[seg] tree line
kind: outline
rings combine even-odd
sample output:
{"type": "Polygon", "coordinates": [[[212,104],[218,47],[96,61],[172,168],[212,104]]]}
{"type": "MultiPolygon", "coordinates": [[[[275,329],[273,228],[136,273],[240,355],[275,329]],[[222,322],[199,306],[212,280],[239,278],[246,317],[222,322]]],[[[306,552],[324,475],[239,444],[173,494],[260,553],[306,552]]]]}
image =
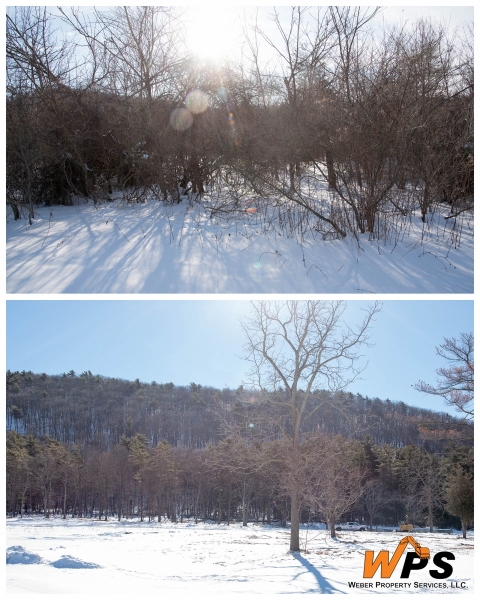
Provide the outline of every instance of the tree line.
{"type": "MultiPolygon", "coordinates": [[[[142,433],[123,438],[109,450],[62,443],[48,436],[41,438],[9,430],[7,434],[7,516],[42,514],[47,518],[56,515],[64,518],[133,519],[144,521],[213,521],[218,523],[249,522],[286,525],[291,518],[289,453],[284,440],[261,441],[243,436],[233,436],[201,449],[174,447],[164,441],[152,447],[142,433]]],[[[417,526],[461,527],[465,530],[473,521],[473,492],[472,449],[451,443],[443,455],[428,452],[423,446],[409,445],[399,448],[389,445],[376,446],[368,436],[363,441],[351,441],[342,436],[318,433],[307,436],[302,445],[300,459],[296,458],[296,474],[302,481],[300,492],[300,522],[325,521],[334,536],[334,525],[344,520],[357,520],[369,528],[379,524],[397,527],[406,517],[417,526]]]]}
{"type": "Polygon", "coordinates": [[[178,202],[187,195],[199,201],[208,189],[211,215],[236,218],[251,207],[291,233],[339,237],[363,233],[384,238],[403,236],[416,210],[426,223],[442,201],[451,204],[448,219],[454,220],[473,206],[473,38],[468,31],[451,36],[442,25],[426,20],[398,27],[369,28],[378,11],[359,7],[292,8],[286,20],[273,10],[271,36],[255,24],[244,23],[243,56],[215,67],[191,57],[184,43],[184,18],[176,7],[122,7],[97,9],[85,15],[78,9],[60,10],[64,26],[76,35],[68,37],[54,27],[52,16],[41,7],[18,7],[7,12],[7,202],[16,220],[26,210],[31,223],[37,204],[71,204],[73,195],[92,199],[96,204],[120,196],[133,203],[152,196],[164,202],[178,202]],[[268,47],[275,67],[270,68],[264,48],[268,47]]]}
{"type": "Polygon", "coordinates": [[[316,420],[304,422],[298,452],[292,456],[290,440],[284,435],[287,423],[255,394],[244,389],[219,391],[192,383],[189,387],[105,378],[86,372],[78,376],[72,371],[59,376],[36,375],[29,372],[7,372],[7,511],[8,515],[39,514],[78,518],[199,521],[280,523],[285,526],[291,518],[290,478],[295,477],[299,485],[299,521],[325,521],[335,536],[334,525],[342,520],[357,520],[372,528],[378,524],[397,526],[407,515],[410,521],[422,526],[469,527],[473,517],[473,451],[470,439],[461,437],[454,418],[449,425],[446,415],[409,407],[403,403],[383,402],[349,394],[315,393],[311,406],[321,403],[316,420]],[[155,428],[157,413],[168,424],[177,415],[185,429],[182,436],[169,435],[166,428],[153,437],[141,426],[148,421],[155,428]],[[54,428],[35,429],[34,404],[42,413],[47,407],[54,428]],[[73,413],[86,419],[67,437],[59,434],[70,430],[58,423],[73,413]],[[436,436],[432,423],[442,429],[442,437],[436,436]],[[124,425],[120,431],[115,428],[120,416],[124,425]],[[199,429],[194,433],[187,430],[194,422],[199,429]],[[385,441],[391,428],[396,438],[385,441]],[[348,414],[348,428],[340,415],[348,414]],[[91,436],[81,434],[82,428],[91,432],[91,436]]]}

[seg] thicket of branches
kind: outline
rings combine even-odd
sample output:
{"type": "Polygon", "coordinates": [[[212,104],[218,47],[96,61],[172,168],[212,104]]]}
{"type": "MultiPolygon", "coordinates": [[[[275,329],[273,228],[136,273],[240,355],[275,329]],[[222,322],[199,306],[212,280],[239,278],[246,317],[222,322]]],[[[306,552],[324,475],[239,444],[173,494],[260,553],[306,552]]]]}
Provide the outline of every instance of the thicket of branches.
{"type": "MultiPolygon", "coordinates": [[[[217,522],[287,522],[290,518],[291,457],[281,414],[271,410],[275,405],[246,390],[217,390],[192,383],[189,387],[103,378],[87,372],[77,376],[73,371],[62,376],[35,375],[29,372],[7,373],[7,514],[54,514],[66,517],[135,518],[142,520],[213,520],[217,522]]],[[[356,519],[371,527],[377,524],[397,525],[407,513],[418,526],[458,526],[455,497],[467,498],[472,484],[472,457],[471,438],[454,437],[460,423],[444,414],[412,408],[403,404],[341,393],[334,395],[316,390],[311,401],[320,405],[313,420],[305,420],[294,473],[302,482],[300,493],[301,520],[337,522],[356,519]],[[441,436],[425,436],[419,429],[433,423],[442,431],[441,436]],[[452,512],[448,514],[444,503],[449,502],[452,512]]],[[[473,517],[464,514],[466,527],[473,517]]]]}
{"type": "Polygon", "coordinates": [[[441,25],[423,20],[407,26],[370,34],[368,28],[377,11],[353,7],[294,8],[287,22],[272,12],[276,33],[269,37],[256,25],[244,26],[244,58],[213,68],[191,58],[184,47],[183,17],[176,8],[142,7],[99,9],[87,18],[78,10],[63,11],[63,21],[75,35],[68,38],[56,29],[46,9],[20,6],[7,12],[7,201],[16,219],[25,209],[32,221],[37,204],[70,203],[75,194],[101,203],[120,190],[131,203],[140,201],[150,193],[163,202],[178,202],[185,193],[200,200],[206,190],[220,193],[210,208],[220,214],[233,216],[251,206],[262,208],[265,202],[282,225],[302,234],[308,231],[338,237],[360,232],[382,237],[402,235],[414,210],[426,221],[441,201],[450,202],[452,219],[473,206],[473,45],[471,32],[449,36],[441,25]],[[275,68],[266,63],[263,48],[268,45],[275,68]]]}

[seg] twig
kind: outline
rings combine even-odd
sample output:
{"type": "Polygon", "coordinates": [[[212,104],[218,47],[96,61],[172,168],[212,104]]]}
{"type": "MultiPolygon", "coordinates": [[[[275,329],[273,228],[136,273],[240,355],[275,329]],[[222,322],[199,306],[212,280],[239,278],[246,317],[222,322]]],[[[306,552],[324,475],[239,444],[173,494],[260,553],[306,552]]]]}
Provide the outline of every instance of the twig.
{"type": "MultiPolygon", "coordinates": [[[[128,238],[125,235],[121,230],[118,225],[114,220],[111,220],[118,229],[125,239],[129,242],[128,238]]],[[[111,221],[109,220],[107,220],[106,223],[107,224],[111,221]]]]}
{"type": "Polygon", "coordinates": [[[43,247],[46,240],[49,234],[51,222],[53,217],[53,214],[51,210],[50,214],[48,228],[47,233],[42,243],[42,247],[43,247]]]}
{"type": "Polygon", "coordinates": [[[325,277],[325,278],[330,279],[326,275],[319,267],[314,264],[313,263],[307,271],[307,276],[312,267],[314,267],[322,273],[325,277]]]}

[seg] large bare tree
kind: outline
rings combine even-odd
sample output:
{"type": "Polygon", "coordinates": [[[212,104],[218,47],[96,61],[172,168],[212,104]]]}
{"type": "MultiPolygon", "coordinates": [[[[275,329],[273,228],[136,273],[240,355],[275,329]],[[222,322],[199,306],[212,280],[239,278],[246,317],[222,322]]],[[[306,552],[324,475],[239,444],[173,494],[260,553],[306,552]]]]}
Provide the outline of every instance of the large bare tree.
{"type": "MultiPolygon", "coordinates": [[[[378,302],[366,310],[363,320],[356,326],[348,325],[343,318],[347,303],[340,301],[253,301],[251,315],[242,322],[247,341],[245,345],[246,358],[251,364],[249,383],[269,393],[266,397],[277,405],[280,412],[284,412],[288,423],[283,433],[289,440],[289,454],[286,464],[295,465],[300,457],[302,436],[302,421],[319,408],[320,404],[307,411],[307,404],[314,387],[321,387],[334,391],[342,389],[355,380],[365,367],[360,361],[359,349],[369,343],[369,332],[374,316],[380,309],[378,302]]],[[[299,551],[299,526],[302,482],[295,475],[290,478],[291,528],[290,551],[299,551]]]]}
{"type": "Polygon", "coordinates": [[[473,404],[474,396],[474,337],[472,333],[460,333],[460,339],[452,338],[444,338],[444,343],[436,348],[437,354],[448,362],[448,366],[437,369],[438,380],[435,386],[422,381],[418,382],[414,387],[421,392],[442,397],[447,405],[451,406],[464,415],[465,422],[473,428],[474,408],[473,404]]]}

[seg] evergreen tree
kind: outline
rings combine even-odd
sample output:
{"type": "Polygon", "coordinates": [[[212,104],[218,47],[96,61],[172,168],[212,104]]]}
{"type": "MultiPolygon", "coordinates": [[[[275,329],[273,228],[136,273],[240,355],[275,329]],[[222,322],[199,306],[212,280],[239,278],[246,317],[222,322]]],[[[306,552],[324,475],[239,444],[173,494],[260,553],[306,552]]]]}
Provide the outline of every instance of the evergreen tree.
{"type": "Polygon", "coordinates": [[[447,510],[453,515],[460,517],[462,525],[462,530],[463,538],[466,538],[466,529],[473,524],[474,518],[474,487],[473,476],[464,470],[461,465],[456,465],[455,469],[448,479],[447,488],[445,496],[447,510]]]}

